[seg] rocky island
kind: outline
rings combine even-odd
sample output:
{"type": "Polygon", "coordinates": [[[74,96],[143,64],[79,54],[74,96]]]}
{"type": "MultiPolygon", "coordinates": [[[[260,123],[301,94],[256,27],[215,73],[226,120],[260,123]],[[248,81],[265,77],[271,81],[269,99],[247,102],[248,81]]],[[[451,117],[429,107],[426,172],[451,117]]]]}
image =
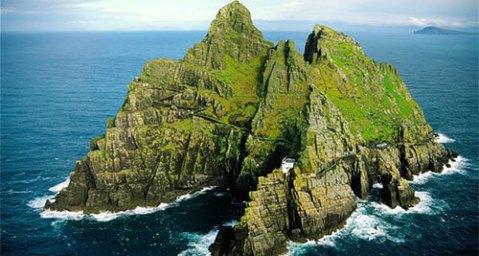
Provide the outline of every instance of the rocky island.
{"type": "Polygon", "coordinates": [[[414,30],[414,34],[431,35],[471,35],[471,33],[468,33],[460,31],[447,29],[431,26],[429,26],[422,29],[415,31],[414,30]]]}
{"type": "Polygon", "coordinates": [[[307,39],[304,54],[299,53],[292,41],[279,41],[276,45],[266,40],[252,22],[249,11],[237,0],[219,10],[205,38],[190,49],[182,60],[157,59],[146,63],[141,74],[129,84],[126,99],[115,117],[106,121],[106,134],[91,140],[89,153],[77,163],[70,177],[70,184],[57,195],[54,201],[47,201],[45,209],[60,211],[83,211],[87,213],[128,210],[140,206],[154,206],[175,200],[178,196],[212,185],[229,186],[237,197],[248,200],[244,215],[235,226],[221,228],[215,242],[209,247],[213,255],[273,255],[285,252],[287,240],[317,239],[341,227],[356,208],[356,198],[367,198],[374,183],[382,183],[381,201],[391,207],[400,206],[407,209],[419,201],[408,182],[414,175],[429,170],[440,172],[445,164],[457,155],[435,142],[435,134],[393,66],[376,62],[365,55],[359,44],[350,37],[325,26],[316,25],[307,39]],[[294,168],[283,170],[280,165],[286,156],[294,168]]]}

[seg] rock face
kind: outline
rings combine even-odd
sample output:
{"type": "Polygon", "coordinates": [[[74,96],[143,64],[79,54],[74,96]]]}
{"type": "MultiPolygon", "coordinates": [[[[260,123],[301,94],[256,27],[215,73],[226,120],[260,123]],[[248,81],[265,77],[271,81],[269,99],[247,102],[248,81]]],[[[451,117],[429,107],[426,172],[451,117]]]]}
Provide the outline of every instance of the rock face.
{"type": "Polygon", "coordinates": [[[268,50],[273,47],[252,24],[249,11],[237,1],[220,10],[205,39],[188,51],[184,60],[176,61],[160,59],[147,62],[140,76],[131,83],[125,102],[115,117],[107,121],[106,135],[92,139],[89,154],[75,166],[69,186],[60,192],[55,201],[46,205],[48,209],[92,212],[125,210],[141,206],[153,206],[176,199],[180,195],[211,185],[233,183],[238,175],[245,153],[245,142],[250,130],[251,122],[257,110],[260,99],[259,85],[262,80],[262,66],[268,50]]]}
{"type": "Polygon", "coordinates": [[[129,86],[128,94],[116,117],[107,120],[106,134],[91,140],[89,154],[75,165],[69,186],[60,192],[53,202],[47,202],[46,209],[93,212],[126,210],[141,206],[154,206],[174,200],[177,196],[211,185],[228,185],[240,196],[249,199],[244,215],[234,228],[223,227],[210,250],[215,255],[272,255],[285,252],[287,240],[316,239],[341,227],[356,207],[356,197],[368,197],[374,183],[382,183],[381,201],[389,206],[409,208],[418,201],[408,183],[414,174],[429,170],[440,172],[443,164],[456,155],[434,141],[434,133],[393,66],[370,60],[353,39],[324,26],[315,26],[307,41],[304,54],[299,53],[292,41],[279,41],[276,46],[265,40],[260,31],[254,27],[248,10],[236,0],[220,10],[203,41],[189,49],[184,59],[178,61],[159,59],[146,63],[143,72],[129,86]],[[295,168],[286,173],[280,171],[281,159],[287,156],[296,159],[295,168]]]}

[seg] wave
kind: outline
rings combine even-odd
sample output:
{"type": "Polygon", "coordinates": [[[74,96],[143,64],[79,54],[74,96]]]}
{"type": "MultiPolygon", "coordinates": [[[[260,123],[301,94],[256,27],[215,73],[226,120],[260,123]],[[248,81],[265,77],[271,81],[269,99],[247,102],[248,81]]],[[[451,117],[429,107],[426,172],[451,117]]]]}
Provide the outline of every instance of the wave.
{"type": "Polygon", "coordinates": [[[453,174],[456,173],[465,173],[464,166],[465,168],[468,164],[468,159],[465,158],[461,156],[458,156],[454,161],[450,159],[448,163],[449,167],[445,164],[443,170],[441,173],[437,173],[430,171],[425,172],[418,175],[413,175],[413,179],[410,183],[418,185],[421,185],[427,183],[431,178],[442,174],[447,175],[453,174]]]}
{"type": "Polygon", "coordinates": [[[162,203],[156,207],[136,207],[135,209],[117,212],[109,212],[109,211],[96,214],[90,214],[90,217],[95,220],[101,222],[107,222],[123,216],[142,215],[150,214],[159,211],[164,210],[170,207],[171,207],[171,205],[166,203],[162,203]]]}
{"type": "Polygon", "coordinates": [[[379,243],[389,241],[400,244],[406,242],[406,232],[403,226],[399,220],[411,214],[419,214],[434,215],[441,214],[449,206],[445,201],[432,198],[428,192],[417,191],[416,194],[421,200],[417,205],[406,210],[398,206],[393,209],[383,204],[359,199],[357,201],[358,207],[348,219],[344,227],[318,240],[314,241],[309,240],[305,243],[288,242],[288,247],[289,255],[301,255],[313,252],[318,248],[325,247],[336,247],[339,242],[344,239],[353,240],[357,243],[364,241],[373,241],[379,243]]]}
{"type": "Polygon", "coordinates": [[[406,212],[411,213],[416,213],[421,214],[436,215],[441,214],[443,213],[445,209],[449,209],[449,206],[446,201],[440,199],[436,199],[432,198],[430,194],[428,192],[418,191],[414,194],[420,199],[420,203],[411,208],[406,212]]]}
{"type": "MultiPolygon", "coordinates": [[[[206,234],[186,232],[181,233],[182,237],[188,240],[187,246],[190,247],[177,255],[183,256],[196,255],[194,256],[201,255],[212,255],[207,248],[214,242],[217,235],[219,231],[217,226],[216,226],[206,234]]],[[[225,222],[222,226],[234,226],[237,222],[237,220],[230,220],[232,221],[225,222]]]]}
{"type": "Polygon", "coordinates": [[[442,172],[442,174],[446,174],[447,175],[457,173],[463,173],[465,172],[464,167],[468,166],[468,159],[465,158],[461,156],[459,156],[454,160],[456,161],[449,160],[448,165],[449,163],[449,167],[445,166],[442,172]]]}
{"type": "Polygon", "coordinates": [[[28,206],[34,209],[42,209],[44,206],[47,200],[51,200],[53,199],[55,195],[47,195],[45,196],[37,197],[31,200],[27,203],[28,206]]]}
{"type": "Polygon", "coordinates": [[[450,138],[445,135],[446,134],[438,133],[438,135],[435,140],[437,142],[442,144],[451,143],[455,142],[455,139],[450,138]]]}
{"type": "MultiPolygon", "coordinates": [[[[384,212],[382,205],[364,200],[357,199],[358,207],[348,219],[344,227],[334,232],[330,235],[325,236],[318,240],[314,241],[310,240],[305,243],[288,242],[288,247],[289,255],[301,255],[307,253],[308,251],[318,247],[335,247],[338,241],[344,238],[355,240],[359,242],[364,240],[369,241],[376,241],[380,243],[388,240],[397,243],[404,243],[405,241],[404,235],[396,231],[401,228],[395,225],[384,218],[384,212]]],[[[393,212],[400,211],[397,209],[392,209],[393,212]]]]}
{"type": "MultiPolygon", "coordinates": [[[[169,203],[162,203],[155,207],[136,207],[135,209],[117,212],[112,212],[108,211],[95,214],[86,214],[81,211],[74,212],[66,211],[43,210],[40,214],[41,218],[47,218],[65,220],[74,220],[91,219],[100,222],[108,222],[120,217],[136,215],[142,215],[149,214],[164,210],[168,208],[178,206],[180,202],[194,198],[215,188],[215,186],[210,186],[193,193],[180,196],[173,202],[169,203]]],[[[39,197],[34,199],[27,204],[34,209],[42,209],[45,204],[46,200],[52,201],[56,195],[49,195],[47,196],[39,197]]],[[[51,188],[50,191],[58,191],[56,194],[62,189],[62,186],[68,185],[67,180],[51,188]]]]}
{"type": "Polygon", "coordinates": [[[208,191],[212,190],[217,187],[215,186],[211,186],[203,188],[202,189],[198,191],[193,193],[189,193],[184,195],[178,196],[175,202],[180,202],[182,201],[191,199],[196,197],[202,194],[203,194],[208,191]]]}
{"type": "Polygon", "coordinates": [[[182,256],[197,255],[211,255],[211,254],[208,249],[209,245],[211,245],[214,241],[216,237],[218,232],[218,228],[214,228],[214,229],[210,231],[206,234],[202,234],[186,232],[181,234],[181,236],[185,238],[189,241],[187,245],[189,248],[179,253],[178,255],[182,256]]]}
{"type": "Polygon", "coordinates": [[[75,220],[77,221],[82,219],[86,216],[83,212],[83,211],[76,212],[64,211],[59,211],[45,210],[40,213],[41,218],[50,219],[70,220],[75,220]]]}
{"type": "Polygon", "coordinates": [[[47,200],[49,200],[53,202],[55,197],[62,189],[67,187],[69,185],[70,179],[69,177],[62,182],[48,189],[55,194],[51,195],[46,195],[38,197],[35,198],[28,202],[27,205],[32,208],[37,209],[43,209],[44,206],[47,200]]]}
{"type": "Polygon", "coordinates": [[[427,172],[422,173],[418,175],[413,175],[413,180],[409,182],[412,184],[421,185],[427,183],[430,179],[438,174],[431,171],[427,171],[427,172]]]}
{"type": "Polygon", "coordinates": [[[70,178],[68,177],[66,180],[50,188],[49,187],[49,191],[56,193],[58,193],[64,188],[68,187],[68,186],[70,182],[70,178]]]}
{"type": "Polygon", "coordinates": [[[18,194],[27,194],[33,192],[30,190],[21,190],[19,191],[11,189],[7,191],[4,192],[9,195],[18,194]]]}

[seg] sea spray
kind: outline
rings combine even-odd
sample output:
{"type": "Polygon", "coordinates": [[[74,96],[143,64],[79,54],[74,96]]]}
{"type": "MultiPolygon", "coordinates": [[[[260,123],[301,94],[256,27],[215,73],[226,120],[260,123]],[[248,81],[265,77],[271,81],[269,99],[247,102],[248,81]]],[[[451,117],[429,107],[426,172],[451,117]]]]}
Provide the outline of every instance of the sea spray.
{"type": "Polygon", "coordinates": [[[400,207],[392,208],[380,203],[366,200],[357,199],[358,207],[353,213],[347,221],[344,227],[316,241],[309,241],[305,243],[288,242],[288,247],[289,255],[301,255],[315,248],[328,247],[333,247],[337,246],[337,242],[346,239],[350,239],[359,243],[362,241],[368,241],[380,243],[387,241],[395,243],[404,243],[406,240],[404,228],[401,223],[415,214],[428,215],[437,215],[449,208],[448,204],[442,200],[432,198],[429,192],[417,191],[416,194],[421,200],[418,204],[407,210],[400,207]]]}
{"type": "MultiPolygon", "coordinates": [[[[188,244],[187,244],[189,248],[179,253],[179,255],[184,256],[193,255],[197,256],[198,255],[209,255],[211,254],[208,249],[209,245],[213,243],[219,231],[218,226],[216,226],[206,234],[186,232],[181,233],[182,237],[188,240],[188,244]]],[[[233,227],[237,222],[237,220],[231,220],[224,223],[223,226],[228,226],[233,227]]]]}
{"type": "Polygon", "coordinates": [[[56,193],[58,193],[64,188],[68,187],[68,186],[70,182],[70,178],[68,178],[70,177],[66,178],[66,180],[50,188],[49,187],[49,191],[56,193]]]}
{"type": "Polygon", "coordinates": [[[454,160],[449,160],[448,164],[444,165],[443,169],[441,173],[437,173],[430,171],[425,172],[418,175],[414,175],[413,177],[413,181],[410,182],[411,184],[420,185],[427,183],[430,179],[436,176],[441,175],[449,175],[457,173],[461,173],[461,174],[465,172],[464,167],[468,166],[468,159],[465,158],[461,156],[459,156],[454,160]]]}
{"type": "Polygon", "coordinates": [[[438,133],[438,135],[435,140],[437,142],[442,144],[451,143],[455,142],[455,139],[450,138],[444,134],[440,133],[438,133]]]}
{"type": "Polygon", "coordinates": [[[66,180],[50,188],[49,191],[56,193],[53,195],[47,195],[35,198],[27,203],[28,206],[37,210],[42,210],[40,213],[41,218],[65,220],[81,220],[86,218],[101,222],[107,222],[115,219],[119,217],[150,214],[156,212],[164,210],[168,208],[178,206],[180,202],[194,198],[217,187],[214,186],[209,186],[190,194],[178,196],[176,200],[170,203],[162,203],[155,207],[141,207],[139,206],[133,209],[124,211],[114,212],[107,211],[96,214],[86,214],[82,211],[65,211],[43,210],[46,201],[48,200],[52,201],[56,195],[64,188],[68,186],[70,180],[67,178],[66,180]]]}

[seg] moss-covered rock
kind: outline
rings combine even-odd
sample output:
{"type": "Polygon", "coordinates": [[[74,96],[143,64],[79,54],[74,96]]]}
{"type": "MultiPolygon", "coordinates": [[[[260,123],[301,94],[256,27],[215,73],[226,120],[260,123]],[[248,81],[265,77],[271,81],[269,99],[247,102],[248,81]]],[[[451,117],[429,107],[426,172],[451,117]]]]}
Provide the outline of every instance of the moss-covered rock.
{"type": "Polygon", "coordinates": [[[316,25],[307,41],[304,54],[300,54],[292,41],[280,41],[276,46],[264,39],[260,31],[254,27],[248,10],[235,0],[219,11],[204,40],[188,50],[184,60],[157,59],[146,63],[141,74],[130,83],[125,101],[115,117],[107,120],[105,135],[91,139],[89,153],[77,163],[70,177],[70,184],[56,196],[55,201],[46,203],[46,209],[93,212],[126,210],[141,206],[155,206],[209,185],[229,185],[238,195],[249,199],[245,214],[234,228],[222,228],[211,250],[214,255],[269,255],[283,253],[287,240],[316,239],[341,227],[356,207],[355,197],[367,198],[373,183],[382,183],[381,201],[392,207],[400,206],[407,208],[418,202],[407,182],[414,175],[427,170],[441,171],[443,164],[457,155],[434,141],[434,133],[393,66],[370,60],[353,39],[328,27],[316,25]],[[286,173],[281,172],[281,159],[287,156],[296,159],[295,168],[286,173]]]}

